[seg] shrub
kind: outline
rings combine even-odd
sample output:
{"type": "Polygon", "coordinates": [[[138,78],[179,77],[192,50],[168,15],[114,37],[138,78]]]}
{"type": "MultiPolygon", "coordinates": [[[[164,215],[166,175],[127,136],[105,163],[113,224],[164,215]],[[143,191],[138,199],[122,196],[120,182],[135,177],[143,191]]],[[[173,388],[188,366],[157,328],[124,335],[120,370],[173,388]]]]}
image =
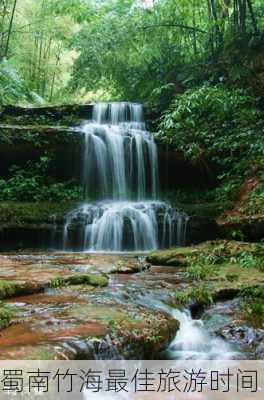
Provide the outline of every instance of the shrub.
{"type": "Polygon", "coordinates": [[[223,181],[228,180],[224,189],[226,194],[221,187],[221,193],[225,198],[235,191],[240,183],[240,171],[246,172],[250,159],[255,161],[257,156],[261,157],[263,149],[263,122],[260,111],[255,106],[254,99],[241,89],[229,89],[222,85],[212,86],[204,85],[204,86],[188,90],[183,94],[177,95],[168,112],[162,117],[159,127],[158,138],[162,141],[171,145],[176,150],[183,152],[185,158],[208,167],[210,163],[219,167],[218,180],[223,181]],[[230,181],[231,171],[237,178],[230,181]]]}
{"type": "Polygon", "coordinates": [[[28,162],[25,168],[20,168],[14,165],[10,170],[10,177],[6,179],[0,179],[0,201],[74,201],[78,201],[82,199],[82,188],[73,180],[65,182],[52,182],[48,177],[48,170],[50,161],[50,157],[41,157],[40,161],[36,163],[28,162]]]}

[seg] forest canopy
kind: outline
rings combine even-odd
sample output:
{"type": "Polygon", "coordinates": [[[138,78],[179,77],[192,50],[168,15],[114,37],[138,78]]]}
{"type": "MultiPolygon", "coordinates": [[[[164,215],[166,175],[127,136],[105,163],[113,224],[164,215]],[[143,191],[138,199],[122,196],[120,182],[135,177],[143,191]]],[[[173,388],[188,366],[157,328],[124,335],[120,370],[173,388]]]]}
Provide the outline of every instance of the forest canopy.
{"type": "Polygon", "coordinates": [[[122,99],[152,103],[162,109],[169,105],[174,95],[194,86],[198,86],[206,82],[212,84],[223,83],[228,86],[248,87],[260,93],[263,88],[263,60],[261,56],[263,49],[264,5],[262,0],[170,0],[62,0],[58,1],[52,0],[2,0],[0,6],[0,61],[1,102],[6,103],[15,101],[46,102],[67,102],[103,99],[122,99]]]}

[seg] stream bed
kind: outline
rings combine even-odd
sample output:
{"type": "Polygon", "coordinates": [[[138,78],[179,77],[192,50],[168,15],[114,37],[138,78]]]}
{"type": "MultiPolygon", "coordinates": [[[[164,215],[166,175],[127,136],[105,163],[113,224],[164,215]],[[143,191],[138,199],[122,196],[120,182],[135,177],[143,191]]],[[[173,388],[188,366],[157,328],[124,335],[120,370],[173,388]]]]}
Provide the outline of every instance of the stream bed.
{"type": "MultiPolygon", "coordinates": [[[[254,358],[255,354],[249,351],[248,342],[239,330],[235,334],[232,328],[228,329],[237,318],[236,313],[238,300],[231,300],[217,303],[204,311],[199,319],[193,319],[189,310],[177,307],[174,303],[174,291],[187,285],[184,273],[180,268],[147,265],[144,256],[126,255],[105,255],[81,253],[37,253],[29,255],[1,255],[1,263],[0,278],[22,284],[25,278],[37,289],[28,294],[12,297],[4,301],[5,305],[13,314],[10,326],[0,332],[1,359],[151,359],[155,358],[172,359],[237,359],[254,358]],[[103,287],[95,287],[85,284],[61,286],[58,280],[79,273],[99,274],[109,277],[108,285],[103,287]]],[[[260,343],[263,338],[263,331],[259,332],[249,328],[247,334],[253,336],[259,335],[260,343]]]]}

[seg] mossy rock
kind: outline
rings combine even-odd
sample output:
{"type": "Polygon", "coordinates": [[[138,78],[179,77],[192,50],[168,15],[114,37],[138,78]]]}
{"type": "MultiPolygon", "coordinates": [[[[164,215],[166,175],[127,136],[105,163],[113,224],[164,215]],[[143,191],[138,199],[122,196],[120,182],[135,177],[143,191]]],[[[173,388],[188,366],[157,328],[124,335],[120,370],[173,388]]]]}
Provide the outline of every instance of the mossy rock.
{"type": "Polygon", "coordinates": [[[1,279],[0,282],[0,300],[2,300],[13,297],[27,295],[43,292],[45,289],[46,284],[39,284],[32,282],[28,282],[10,281],[1,279]]]}
{"type": "Polygon", "coordinates": [[[156,251],[150,253],[147,258],[147,261],[151,263],[153,265],[164,266],[168,266],[183,267],[187,266],[186,257],[186,256],[190,255],[193,251],[193,249],[191,248],[171,248],[173,249],[156,251]]]}
{"type": "Polygon", "coordinates": [[[104,287],[108,285],[108,278],[106,275],[100,274],[76,274],[69,277],[64,278],[58,277],[60,278],[55,278],[50,282],[50,286],[53,287],[57,287],[75,285],[88,285],[96,287],[104,287]]]}

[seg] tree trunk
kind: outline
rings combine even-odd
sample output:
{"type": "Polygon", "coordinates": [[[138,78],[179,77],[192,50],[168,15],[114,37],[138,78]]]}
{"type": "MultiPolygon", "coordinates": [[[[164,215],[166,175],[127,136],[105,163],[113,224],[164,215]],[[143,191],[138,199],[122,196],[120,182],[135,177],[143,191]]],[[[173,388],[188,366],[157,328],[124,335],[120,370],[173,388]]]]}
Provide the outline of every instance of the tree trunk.
{"type": "Polygon", "coordinates": [[[50,94],[49,101],[52,102],[53,98],[54,91],[56,78],[57,70],[61,57],[61,50],[59,47],[56,57],[56,63],[52,79],[50,94]]]}
{"type": "MultiPolygon", "coordinates": [[[[197,55],[197,33],[194,29],[193,34],[193,45],[194,55],[197,55]]],[[[193,6],[193,12],[192,10],[193,14],[192,16],[193,20],[193,25],[195,29],[196,27],[196,17],[194,3],[193,6]]]]}
{"type": "Polygon", "coordinates": [[[17,4],[17,0],[14,0],[11,16],[11,17],[8,30],[7,39],[4,55],[4,57],[6,57],[7,59],[8,54],[10,39],[12,31],[14,18],[15,13],[17,4]]]}
{"type": "Polygon", "coordinates": [[[234,7],[233,16],[234,26],[234,30],[236,33],[239,29],[239,24],[238,7],[238,0],[234,0],[234,7]]]}
{"type": "Polygon", "coordinates": [[[4,56],[4,42],[5,34],[4,30],[5,25],[5,21],[7,10],[7,0],[3,2],[2,14],[1,25],[1,33],[0,50],[0,61],[4,56]]]}
{"type": "Polygon", "coordinates": [[[254,30],[255,33],[259,32],[258,31],[257,19],[256,18],[253,7],[252,2],[251,0],[247,0],[247,3],[249,11],[251,17],[252,23],[254,30]]]}
{"type": "Polygon", "coordinates": [[[246,0],[238,0],[239,18],[239,23],[240,33],[244,36],[246,32],[246,0]]]}

